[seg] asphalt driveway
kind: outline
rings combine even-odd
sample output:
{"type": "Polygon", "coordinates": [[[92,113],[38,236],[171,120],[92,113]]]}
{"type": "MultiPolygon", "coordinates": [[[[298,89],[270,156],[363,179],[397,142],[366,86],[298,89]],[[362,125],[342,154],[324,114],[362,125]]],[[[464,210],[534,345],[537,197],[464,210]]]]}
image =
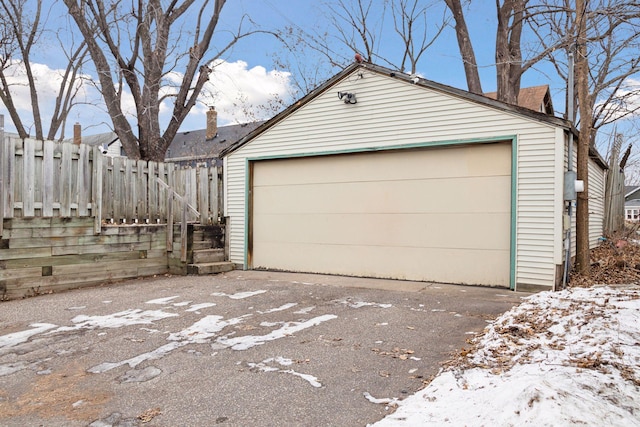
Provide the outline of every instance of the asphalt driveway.
{"type": "Polygon", "coordinates": [[[157,277],[0,303],[0,426],[292,426],[363,426],[381,419],[390,411],[388,399],[401,399],[417,391],[467,339],[484,328],[486,322],[515,305],[524,294],[498,289],[312,275],[236,271],[217,276],[157,277]]]}

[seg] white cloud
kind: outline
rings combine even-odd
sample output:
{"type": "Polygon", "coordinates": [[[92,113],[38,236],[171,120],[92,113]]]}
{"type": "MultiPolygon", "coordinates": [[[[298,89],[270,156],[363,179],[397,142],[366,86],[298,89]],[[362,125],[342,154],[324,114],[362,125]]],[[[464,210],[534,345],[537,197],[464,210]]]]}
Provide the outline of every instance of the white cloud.
{"type": "MultiPolygon", "coordinates": [[[[606,104],[604,99],[598,101],[595,106],[596,110],[602,110],[603,114],[608,122],[628,117],[630,113],[637,118],[640,114],[637,110],[640,108],[640,80],[630,78],[623,83],[625,84],[614,93],[612,101],[606,104]]],[[[605,91],[604,98],[608,97],[611,91],[605,91]]]]}
{"type": "Polygon", "coordinates": [[[291,91],[290,80],[290,73],[273,70],[269,71],[260,65],[250,69],[245,61],[228,62],[219,60],[214,63],[214,70],[205,86],[200,98],[200,105],[192,112],[196,114],[203,114],[211,106],[216,106],[220,123],[239,123],[257,120],[263,120],[272,116],[282,109],[288,102],[291,91]]]}
{"type": "MultiPolygon", "coordinates": [[[[264,69],[261,65],[250,68],[245,61],[228,62],[220,60],[215,63],[214,71],[203,90],[196,105],[183,123],[183,129],[205,128],[205,113],[209,106],[215,106],[220,124],[242,123],[270,118],[288,104],[291,91],[290,73],[264,69]]],[[[89,103],[72,111],[67,121],[68,130],[76,122],[81,123],[84,129],[89,129],[93,126],[111,127],[111,121],[106,113],[104,102],[93,86],[84,83],[78,96],[80,100],[89,103]]],[[[39,102],[45,127],[47,126],[52,114],[64,70],[51,68],[45,64],[31,63],[38,87],[39,102]]],[[[27,127],[32,126],[31,105],[25,70],[21,63],[16,63],[6,72],[13,87],[12,91],[17,108],[27,127]]],[[[125,115],[130,119],[135,130],[136,111],[133,95],[124,87],[121,104],[125,115]]],[[[182,83],[183,74],[178,72],[170,72],[165,79],[166,86],[161,89],[160,96],[177,92],[175,88],[182,83]]],[[[161,126],[166,127],[173,109],[172,98],[166,98],[160,106],[161,126]]],[[[15,131],[5,108],[0,103],[0,114],[5,114],[7,122],[6,127],[8,131],[15,131]]],[[[91,131],[107,131],[100,128],[96,128],[91,131]]]]}
{"type": "MultiPolygon", "coordinates": [[[[48,126],[54,111],[56,99],[63,80],[65,70],[50,68],[47,64],[31,63],[31,69],[36,82],[39,106],[45,134],[48,130],[48,126]]],[[[33,132],[33,121],[31,102],[31,97],[25,68],[22,62],[15,60],[4,72],[8,83],[11,87],[11,91],[14,104],[27,130],[33,132]]],[[[95,90],[85,83],[86,75],[81,75],[76,79],[75,84],[77,89],[76,102],[86,102],[92,97],[96,97],[95,90]]],[[[7,120],[10,121],[10,117],[4,105],[0,103],[0,114],[4,114],[7,120]]],[[[76,115],[72,113],[67,123],[72,126],[76,115]]],[[[6,123],[7,130],[11,131],[16,130],[11,123],[6,123]]],[[[86,106],[82,106],[84,115],[88,113],[86,106]]]]}

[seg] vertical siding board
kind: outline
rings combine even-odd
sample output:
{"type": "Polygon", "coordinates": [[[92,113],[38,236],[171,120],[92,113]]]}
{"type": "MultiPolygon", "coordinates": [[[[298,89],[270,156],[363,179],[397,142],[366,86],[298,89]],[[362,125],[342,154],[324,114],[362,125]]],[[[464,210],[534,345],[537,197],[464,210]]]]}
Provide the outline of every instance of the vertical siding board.
{"type": "Polygon", "coordinates": [[[91,173],[89,161],[89,155],[90,147],[85,144],[80,144],[79,148],[78,167],[78,213],[78,217],[86,217],[90,214],[88,208],[89,202],[89,198],[91,186],[91,173]]]}
{"type": "MultiPolygon", "coordinates": [[[[159,220],[163,222],[167,221],[168,213],[167,206],[168,206],[167,202],[168,192],[164,189],[156,182],[157,192],[158,196],[157,203],[158,211],[157,215],[159,220]]],[[[163,163],[159,163],[157,173],[161,180],[169,186],[169,170],[171,166],[163,163]]]]}
{"type": "Polygon", "coordinates": [[[34,204],[36,172],[35,167],[35,141],[32,139],[25,139],[23,147],[23,175],[22,200],[23,204],[22,215],[24,217],[33,217],[35,213],[35,204],[34,204]]]}
{"type": "Polygon", "coordinates": [[[104,171],[103,156],[99,148],[100,147],[93,147],[93,164],[92,197],[91,201],[92,205],[92,215],[94,218],[94,234],[101,234],[103,203],[103,183],[104,171]]]}
{"type": "Polygon", "coordinates": [[[124,189],[125,193],[125,211],[124,215],[127,223],[133,223],[136,216],[135,212],[136,204],[135,191],[136,189],[134,173],[134,165],[135,161],[130,159],[126,159],[123,178],[124,189]]]}
{"type": "Polygon", "coordinates": [[[64,143],[62,146],[62,155],[60,167],[60,216],[65,217],[71,217],[72,179],[72,144],[68,143],[64,143]]]}
{"type": "Polygon", "coordinates": [[[147,174],[148,192],[148,217],[150,223],[156,223],[158,212],[158,196],[159,186],[156,180],[158,176],[156,172],[156,162],[150,160],[147,165],[148,170],[147,174]]]}
{"type": "Polygon", "coordinates": [[[589,244],[590,248],[596,247],[599,243],[604,231],[604,210],[605,176],[605,172],[600,169],[594,160],[590,158],[588,163],[589,197],[589,244]]]}
{"type": "Polygon", "coordinates": [[[113,176],[112,172],[113,168],[113,158],[108,157],[104,157],[102,160],[103,168],[102,166],[103,182],[103,190],[102,194],[103,199],[102,208],[102,216],[106,219],[114,219],[113,209],[113,205],[112,201],[113,197],[113,176]]]}
{"type": "Polygon", "coordinates": [[[210,191],[209,180],[209,168],[205,167],[198,168],[198,203],[196,206],[200,213],[200,223],[207,224],[210,215],[209,210],[209,195],[210,191]]]}
{"type": "MultiPolygon", "coordinates": [[[[189,168],[187,169],[183,169],[185,173],[187,190],[186,198],[185,202],[193,206],[197,206],[198,197],[197,186],[197,168],[189,168]]],[[[193,220],[198,220],[190,210],[187,216],[193,220]]]]}
{"type": "Polygon", "coordinates": [[[42,217],[53,217],[53,204],[55,200],[54,187],[54,142],[49,140],[43,142],[42,178],[43,181],[42,186],[42,217]]]}
{"type": "Polygon", "coordinates": [[[137,181],[136,179],[137,187],[137,216],[140,222],[144,223],[147,218],[147,189],[149,180],[145,173],[147,165],[146,161],[139,160],[137,163],[137,181]]]}
{"type": "Polygon", "coordinates": [[[124,206],[125,198],[124,200],[125,193],[124,188],[123,165],[124,158],[113,158],[113,199],[112,201],[114,213],[114,218],[116,222],[120,223],[124,217],[124,206]]]}
{"type": "Polygon", "coordinates": [[[14,218],[14,201],[15,193],[14,195],[15,177],[15,147],[13,138],[8,137],[4,142],[3,149],[5,161],[5,164],[2,171],[5,188],[4,197],[4,218],[14,218]]]}

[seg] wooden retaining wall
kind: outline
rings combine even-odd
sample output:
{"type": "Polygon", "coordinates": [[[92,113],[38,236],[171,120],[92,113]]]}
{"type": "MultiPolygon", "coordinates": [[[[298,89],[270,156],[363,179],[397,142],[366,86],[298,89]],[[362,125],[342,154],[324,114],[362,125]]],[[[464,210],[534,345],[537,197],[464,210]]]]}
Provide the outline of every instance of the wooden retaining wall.
{"type": "MultiPolygon", "coordinates": [[[[186,274],[186,264],[180,261],[180,251],[167,252],[167,225],[125,225],[103,226],[100,234],[95,235],[93,218],[54,218],[23,218],[5,219],[0,246],[0,299],[12,299],[109,282],[114,280],[125,279],[171,272],[181,274],[186,274]]],[[[174,233],[173,248],[180,249],[180,231],[174,233]]]]}

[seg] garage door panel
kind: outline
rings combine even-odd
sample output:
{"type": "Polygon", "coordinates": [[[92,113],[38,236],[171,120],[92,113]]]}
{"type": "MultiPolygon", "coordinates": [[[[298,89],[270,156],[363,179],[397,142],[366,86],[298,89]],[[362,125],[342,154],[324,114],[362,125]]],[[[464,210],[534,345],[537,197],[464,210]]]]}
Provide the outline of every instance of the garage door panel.
{"type": "Polygon", "coordinates": [[[335,245],[313,245],[289,243],[291,244],[265,245],[260,250],[265,255],[258,264],[254,263],[254,268],[276,268],[288,271],[298,271],[366,277],[389,278],[404,280],[431,281],[444,283],[485,284],[508,287],[510,280],[501,273],[509,268],[508,254],[502,251],[420,248],[408,251],[404,248],[371,246],[335,245]],[[448,259],[452,262],[443,263],[441,259],[448,259]],[[359,254],[354,258],[354,251],[359,254]]]}
{"type": "Polygon", "coordinates": [[[385,181],[319,184],[264,186],[254,188],[254,203],[261,208],[261,212],[271,214],[294,213],[391,213],[401,212],[446,213],[457,212],[463,209],[467,212],[482,213],[509,212],[511,180],[509,176],[488,176],[490,177],[385,181]]]}
{"type": "Polygon", "coordinates": [[[509,286],[510,275],[511,215],[511,144],[497,143],[416,150],[406,150],[261,161],[252,164],[251,223],[251,267],[311,272],[432,281],[509,286]]]}
{"type": "Polygon", "coordinates": [[[510,151],[504,149],[504,144],[485,144],[481,150],[469,151],[468,147],[451,147],[432,150],[429,156],[421,155],[425,150],[406,150],[394,152],[388,151],[382,152],[351,154],[336,156],[321,156],[282,162],[281,161],[263,162],[259,170],[254,170],[254,185],[296,185],[320,183],[340,183],[362,181],[408,180],[428,178],[438,179],[458,177],[466,177],[500,175],[510,175],[511,160],[510,151]],[[359,160],[363,156],[367,157],[366,163],[359,160]],[[455,164],[450,161],[451,157],[457,158],[455,164]]]}
{"type": "MultiPolygon", "coordinates": [[[[509,250],[510,241],[507,235],[497,240],[494,230],[509,222],[509,214],[496,214],[485,217],[480,226],[475,220],[476,215],[465,213],[447,214],[371,214],[366,216],[345,214],[318,214],[300,215],[286,214],[273,216],[259,215],[254,218],[254,241],[275,244],[304,243],[317,244],[389,246],[413,248],[449,248],[509,250]]],[[[353,256],[360,256],[354,251],[353,256]]]]}

